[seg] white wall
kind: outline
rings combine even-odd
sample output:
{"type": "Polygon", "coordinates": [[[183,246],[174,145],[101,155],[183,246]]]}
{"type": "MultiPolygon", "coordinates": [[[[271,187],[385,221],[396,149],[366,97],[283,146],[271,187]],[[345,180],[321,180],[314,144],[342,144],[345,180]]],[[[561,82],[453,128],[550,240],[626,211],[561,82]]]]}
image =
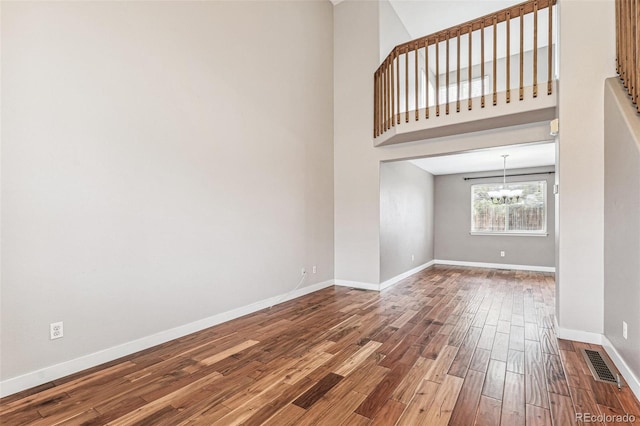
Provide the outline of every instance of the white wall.
{"type": "Polygon", "coordinates": [[[429,262],[434,259],[434,176],[407,161],[380,163],[380,278],[383,282],[429,262]]]}
{"type": "Polygon", "coordinates": [[[373,284],[380,284],[380,232],[379,165],[381,161],[447,153],[476,148],[534,142],[548,139],[548,123],[538,123],[415,142],[374,148],[372,132],[373,122],[373,74],[379,65],[378,27],[379,9],[376,2],[364,2],[347,0],[334,6],[334,75],[335,235],[336,279],[373,284]]]}
{"type": "Polygon", "coordinates": [[[557,169],[560,186],[559,203],[559,261],[557,274],[558,286],[558,322],[561,329],[574,330],[599,334],[603,333],[603,303],[604,165],[604,112],[603,107],[604,79],[615,74],[615,29],[613,0],[580,1],[576,0],[559,0],[559,73],[559,90],[558,107],[560,126],[558,165],[557,169]]]}
{"type": "Polygon", "coordinates": [[[379,8],[379,62],[381,63],[396,45],[397,45],[413,39],[396,13],[396,12],[388,0],[381,0],[378,2],[379,8]]]}
{"type": "Polygon", "coordinates": [[[640,182],[640,122],[635,108],[618,78],[612,78],[606,81],[605,92],[605,193],[604,271],[605,275],[604,292],[604,334],[636,377],[636,384],[640,374],[640,261],[640,182]],[[628,335],[625,339],[622,334],[622,324],[624,320],[628,326],[628,335]]]}
{"type": "Polygon", "coordinates": [[[301,267],[317,265],[318,274],[309,276],[304,286],[333,279],[332,5],[326,1],[304,2],[2,2],[2,28],[2,370],[3,380],[201,319],[289,291],[299,282],[301,267]],[[49,322],[64,321],[65,338],[49,341],[49,322]]]}

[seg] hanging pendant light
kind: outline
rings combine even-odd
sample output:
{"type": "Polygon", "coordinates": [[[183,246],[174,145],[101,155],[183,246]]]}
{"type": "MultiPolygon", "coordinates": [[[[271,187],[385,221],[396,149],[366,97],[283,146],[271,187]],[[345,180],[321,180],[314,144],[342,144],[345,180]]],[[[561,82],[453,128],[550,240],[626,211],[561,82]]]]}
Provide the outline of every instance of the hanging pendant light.
{"type": "Polygon", "coordinates": [[[487,194],[493,204],[499,204],[497,205],[508,204],[516,204],[520,202],[523,190],[508,190],[506,183],[506,160],[509,155],[502,155],[503,159],[503,183],[500,190],[496,191],[488,191],[487,194]]]}

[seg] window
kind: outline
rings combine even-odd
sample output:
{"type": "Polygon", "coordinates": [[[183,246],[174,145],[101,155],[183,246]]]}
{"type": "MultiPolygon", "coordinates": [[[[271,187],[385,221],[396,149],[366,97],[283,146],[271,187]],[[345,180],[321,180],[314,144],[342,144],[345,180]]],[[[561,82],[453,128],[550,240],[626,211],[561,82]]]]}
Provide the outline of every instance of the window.
{"type": "MultiPolygon", "coordinates": [[[[482,84],[484,79],[484,95],[491,93],[489,76],[485,76],[484,78],[479,77],[471,79],[471,94],[472,98],[479,97],[482,95],[482,84]]],[[[460,96],[460,100],[464,100],[468,99],[469,91],[469,80],[464,80],[460,82],[461,91],[460,96]]],[[[457,100],[457,82],[448,86],[449,96],[449,102],[457,100]]],[[[439,97],[441,102],[445,102],[446,98],[446,86],[441,86],[439,89],[439,97]]]]}
{"type": "Polygon", "coordinates": [[[534,181],[532,182],[520,182],[507,184],[506,189],[502,183],[494,183],[476,184],[471,186],[471,234],[546,234],[546,203],[547,185],[546,181],[534,181]],[[494,203],[488,193],[492,191],[498,191],[502,189],[522,191],[520,198],[516,201],[511,203],[499,204],[494,203]]]}

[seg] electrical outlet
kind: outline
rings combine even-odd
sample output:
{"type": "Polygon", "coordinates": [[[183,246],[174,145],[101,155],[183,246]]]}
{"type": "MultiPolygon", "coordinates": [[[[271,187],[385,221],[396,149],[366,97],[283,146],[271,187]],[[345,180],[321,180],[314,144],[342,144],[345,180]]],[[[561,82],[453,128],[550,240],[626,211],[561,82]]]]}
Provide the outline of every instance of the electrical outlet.
{"type": "Polygon", "coordinates": [[[301,275],[305,275],[306,274],[306,270],[303,266],[303,268],[301,268],[301,275]]]}
{"type": "Polygon", "coordinates": [[[312,273],[315,274],[317,273],[317,267],[314,265],[312,268],[312,273]]]}
{"type": "Polygon", "coordinates": [[[415,259],[415,257],[412,253],[411,258],[412,263],[415,259]]]}
{"type": "Polygon", "coordinates": [[[628,327],[626,322],[624,320],[622,323],[623,328],[622,329],[622,333],[623,337],[625,340],[628,339],[628,327]]]}
{"type": "Polygon", "coordinates": [[[500,251],[500,255],[501,257],[505,257],[505,251],[500,251]]]}
{"type": "Polygon", "coordinates": [[[57,322],[55,323],[51,323],[50,326],[50,339],[52,340],[60,338],[64,337],[63,336],[63,322],[57,322]]]}

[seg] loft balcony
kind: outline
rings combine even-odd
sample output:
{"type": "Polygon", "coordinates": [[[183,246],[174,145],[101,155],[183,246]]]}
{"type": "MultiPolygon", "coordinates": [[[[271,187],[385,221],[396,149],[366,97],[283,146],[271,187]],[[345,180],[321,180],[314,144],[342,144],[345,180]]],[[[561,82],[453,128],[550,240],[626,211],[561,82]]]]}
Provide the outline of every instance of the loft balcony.
{"type": "Polygon", "coordinates": [[[374,145],[379,146],[549,120],[556,117],[556,87],[554,65],[555,45],[555,0],[531,0],[396,46],[388,55],[374,74],[374,145]]]}

